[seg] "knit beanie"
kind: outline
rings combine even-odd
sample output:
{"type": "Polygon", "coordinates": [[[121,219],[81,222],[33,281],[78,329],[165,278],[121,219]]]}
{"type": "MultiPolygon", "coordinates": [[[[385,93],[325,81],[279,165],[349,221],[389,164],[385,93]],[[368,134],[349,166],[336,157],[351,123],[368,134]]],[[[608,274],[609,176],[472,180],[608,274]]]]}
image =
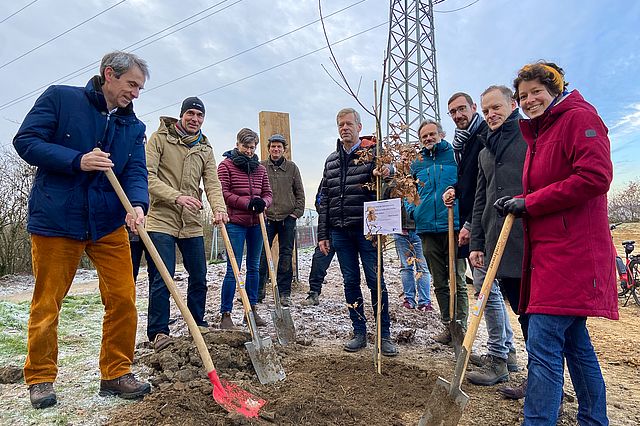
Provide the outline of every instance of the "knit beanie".
{"type": "Polygon", "coordinates": [[[181,118],[184,113],[184,112],[190,109],[194,109],[200,111],[204,114],[205,114],[205,108],[203,103],[199,98],[195,97],[188,97],[183,101],[180,113],[181,118]]]}

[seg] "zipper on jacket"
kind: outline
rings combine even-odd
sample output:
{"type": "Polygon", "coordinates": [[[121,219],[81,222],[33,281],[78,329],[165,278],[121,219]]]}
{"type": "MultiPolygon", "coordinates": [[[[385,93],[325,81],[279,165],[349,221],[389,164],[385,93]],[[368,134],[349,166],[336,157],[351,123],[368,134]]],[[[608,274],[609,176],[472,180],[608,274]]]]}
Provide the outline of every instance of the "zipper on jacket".
{"type": "Polygon", "coordinates": [[[103,150],[105,143],[104,141],[107,135],[111,114],[112,116],[112,111],[108,111],[106,114],[106,121],[105,126],[101,140],[97,142],[97,147],[103,150]]]}

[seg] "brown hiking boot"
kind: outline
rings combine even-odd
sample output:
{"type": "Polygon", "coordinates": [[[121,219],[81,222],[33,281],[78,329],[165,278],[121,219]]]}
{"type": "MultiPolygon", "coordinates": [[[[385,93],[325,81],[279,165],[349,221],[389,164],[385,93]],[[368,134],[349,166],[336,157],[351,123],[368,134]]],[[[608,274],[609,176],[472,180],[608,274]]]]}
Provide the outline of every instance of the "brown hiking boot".
{"type": "Polygon", "coordinates": [[[56,394],[55,394],[52,382],[45,382],[31,385],[28,387],[30,396],[30,401],[34,409],[41,409],[49,407],[55,405],[57,402],[56,394]]]}
{"type": "Polygon", "coordinates": [[[301,303],[302,306],[318,306],[319,304],[319,294],[315,292],[311,291],[310,293],[309,291],[307,298],[303,301],[301,303]]]}
{"type": "Polygon", "coordinates": [[[236,330],[238,329],[234,324],[231,317],[231,313],[229,312],[226,312],[222,313],[222,318],[220,324],[220,329],[227,330],[236,330]]]}
{"type": "Polygon", "coordinates": [[[262,327],[267,325],[265,320],[261,318],[258,314],[256,305],[252,305],[254,306],[251,306],[255,322],[257,327],[262,327]]]}
{"type": "Polygon", "coordinates": [[[505,397],[503,398],[516,400],[524,398],[526,394],[527,384],[527,378],[519,385],[515,387],[504,386],[497,389],[498,393],[505,397]]]}
{"type": "Polygon", "coordinates": [[[151,389],[151,384],[138,381],[135,377],[133,373],[129,373],[112,380],[101,380],[99,394],[101,396],[118,396],[124,399],[137,399],[149,393],[151,389]]]}
{"type": "Polygon", "coordinates": [[[452,339],[449,327],[447,326],[442,332],[437,335],[433,337],[433,340],[438,343],[445,345],[447,345],[451,343],[452,339]]]}
{"type": "Polygon", "coordinates": [[[158,352],[167,347],[173,343],[172,339],[167,335],[163,333],[158,333],[155,337],[153,341],[152,345],[155,351],[158,352]]]}
{"type": "Polygon", "coordinates": [[[467,380],[473,384],[484,386],[491,386],[501,382],[508,381],[509,377],[506,360],[488,354],[484,356],[486,363],[479,371],[472,371],[467,374],[467,380]]]}

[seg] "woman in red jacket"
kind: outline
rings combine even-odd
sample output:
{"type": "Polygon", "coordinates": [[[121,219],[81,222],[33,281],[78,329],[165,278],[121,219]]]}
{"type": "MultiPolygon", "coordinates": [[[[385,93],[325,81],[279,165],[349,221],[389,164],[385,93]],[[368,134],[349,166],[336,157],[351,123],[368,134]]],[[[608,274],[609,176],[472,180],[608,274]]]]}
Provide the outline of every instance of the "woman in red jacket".
{"type": "MultiPolygon", "coordinates": [[[[265,321],[259,317],[256,308],[258,296],[259,267],[260,257],[263,246],[263,240],[258,216],[272,203],[272,192],[265,167],[261,165],[255,152],[259,139],[255,132],[247,128],[242,128],[237,135],[237,144],[236,148],[223,154],[225,158],[218,167],[218,176],[220,180],[229,218],[226,228],[239,267],[241,266],[245,242],[247,250],[246,269],[246,288],[257,326],[266,326],[265,321]]],[[[236,286],[236,282],[231,264],[228,259],[226,274],[223,281],[221,296],[221,310],[222,318],[220,328],[225,329],[235,329],[231,316],[236,286]]]]}
{"type": "Polygon", "coordinates": [[[524,425],[555,425],[562,396],[564,365],[566,361],[579,404],[577,417],[580,424],[607,425],[605,382],[586,327],[587,316],[595,316],[618,319],[614,258],[615,252],[609,232],[606,195],[612,179],[612,167],[607,129],[594,107],[585,101],[577,90],[568,93],[563,70],[554,63],[540,62],[523,66],[514,81],[515,97],[528,120],[520,120],[520,127],[528,146],[523,175],[523,195],[514,198],[506,197],[496,201],[496,209],[523,217],[525,243],[520,310],[530,315],[527,349],[529,356],[528,386],[524,406],[524,425]]]}

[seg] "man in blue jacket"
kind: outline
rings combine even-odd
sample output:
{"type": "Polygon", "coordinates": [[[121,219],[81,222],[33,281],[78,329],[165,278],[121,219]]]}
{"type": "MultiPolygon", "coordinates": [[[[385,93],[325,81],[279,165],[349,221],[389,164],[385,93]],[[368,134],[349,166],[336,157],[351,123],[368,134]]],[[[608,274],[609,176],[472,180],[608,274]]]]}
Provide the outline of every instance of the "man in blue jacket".
{"type": "Polygon", "coordinates": [[[131,101],[138,97],[149,74],[146,62],[135,55],[123,52],[112,52],[103,57],[100,67],[100,75],[92,78],[85,87],[51,86],[41,95],[25,118],[13,142],[16,151],[28,163],[37,167],[29,200],[28,230],[31,235],[33,270],[35,281],[28,328],[27,356],[24,368],[25,381],[29,387],[33,408],[46,408],[57,403],[53,385],[57,375],[57,326],[61,304],[70,287],[82,254],[86,253],[96,267],[100,280],[99,286],[105,310],[99,363],[101,373],[100,396],[116,395],[126,399],[138,398],[150,392],[150,385],[137,380],[131,372],[137,325],[135,290],[126,224],[133,229],[144,221],[144,213],[148,207],[148,190],[144,148],[145,126],[134,114],[131,101]],[[103,171],[113,170],[136,211],[136,219],[126,213],[103,171]]]}
{"type": "MultiPolygon", "coordinates": [[[[448,344],[451,340],[448,324],[451,320],[449,312],[449,290],[448,259],[449,255],[448,240],[448,211],[442,200],[442,195],[448,187],[457,184],[457,168],[452,147],[444,138],[445,134],[439,122],[428,119],[421,123],[418,132],[422,144],[421,159],[415,161],[411,166],[412,173],[421,183],[418,187],[421,203],[417,206],[407,202],[405,206],[416,224],[416,231],[421,237],[425,257],[432,275],[435,293],[441,315],[442,322],[446,325],[445,330],[433,339],[439,343],[448,344]]],[[[466,264],[464,259],[456,259],[456,320],[466,329],[468,314],[468,301],[464,275],[466,264]]],[[[454,207],[454,228],[457,240],[459,227],[457,203],[454,207]]]]}

